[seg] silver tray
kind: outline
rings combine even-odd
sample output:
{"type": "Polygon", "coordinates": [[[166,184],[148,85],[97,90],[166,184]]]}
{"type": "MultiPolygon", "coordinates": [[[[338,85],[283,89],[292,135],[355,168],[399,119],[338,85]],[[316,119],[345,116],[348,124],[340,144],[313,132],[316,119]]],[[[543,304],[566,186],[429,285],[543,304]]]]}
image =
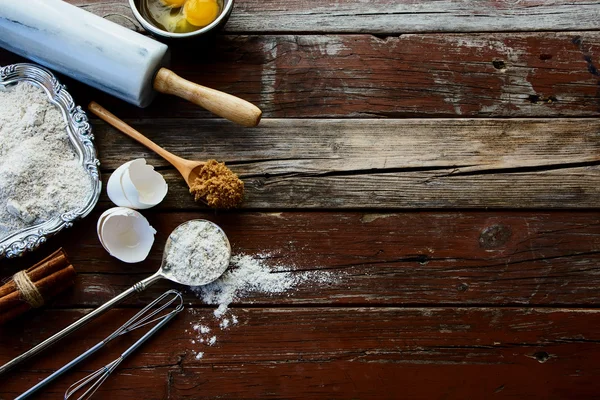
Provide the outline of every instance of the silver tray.
{"type": "Polygon", "coordinates": [[[85,204],[82,208],[68,211],[47,221],[15,232],[6,237],[0,239],[0,259],[18,257],[29,251],[35,250],[51,236],[73,225],[73,222],[84,217],[90,213],[98,201],[101,190],[101,184],[99,170],[99,161],[96,156],[91,126],[85,113],[80,106],[76,106],[71,95],[66,91],[66,87],[60,83],[52,73],[46,69],[32,64],[20,63],[0,67],[0,87],[5,88],[23,81],[30,82],[43,89],[48,96],[49,100],[60,109],[67,124],[68,136],[80,160],[80,164],[84,166],[92,182],[93,191],[87,198],[85,204]]]}

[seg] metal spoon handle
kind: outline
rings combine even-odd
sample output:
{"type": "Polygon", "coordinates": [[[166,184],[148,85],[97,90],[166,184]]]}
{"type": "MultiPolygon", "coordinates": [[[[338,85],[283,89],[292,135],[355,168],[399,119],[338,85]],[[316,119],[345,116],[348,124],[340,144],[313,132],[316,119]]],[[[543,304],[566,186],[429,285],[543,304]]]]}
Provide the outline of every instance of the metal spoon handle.
{"type": "Polygon", "coordinates": [[[16,366],[18,364],[32,357],[78,329],[90,321],[126,299],[136,292],[141,292],[161,278],[163,278],[159,271],[153,275],[137,283],[119,295],[115,297],[93,311],[87,314],[67,327],[10,361],[0,367],[0,375],[16,366]]]}

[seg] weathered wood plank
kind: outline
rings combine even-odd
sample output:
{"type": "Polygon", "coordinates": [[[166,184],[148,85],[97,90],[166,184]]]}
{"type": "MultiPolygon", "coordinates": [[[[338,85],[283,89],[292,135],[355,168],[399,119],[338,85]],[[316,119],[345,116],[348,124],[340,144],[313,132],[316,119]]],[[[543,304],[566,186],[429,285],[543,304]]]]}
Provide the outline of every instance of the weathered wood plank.
{"type": "MultiPolygon", "coordinates": [[[[99,211],[52,241],[39,252],[21,260],[11,260],[0,263],[4,275],[32,264],[60,245],[64,246],[79,275],[74,289],[57,299],[53,307],[96,307],[153,273],[159,266],[166,237],[179,224],[192,218],[206,218],[219,224],[229,236],[235,253],[260,254],[271,267],[284,266],[295,274],[313,270],[329,272],[337,281],[330,284],[311,283],[299,285],[294,291],[282,295],[246,294],[238,304],[297,305],[430,305],[441,304],[557,306],[597,305],[600,282],[600,214],[596,212],[417,212],[393,214],[351,213],[210,213],[188,212],[158,213],[148,210],[143,212],[157,231],[156,241],[148,259],[141,264],[124,264],[109,256],[99,243],[95,231],[99,211]]],[[[173,285],[163,282],[130,300],[127,305],[141,306],[173,285]]],[[[203,301],[188,292],[185,303],[203,306],[203,301]]]]}
{"type": "MultiPolygon", "coordinates": [[[[598,393],[600,334],[592,327],[600,325],[600,311],[580,309],[420,308],[415,309],[373,308],[332,309],[328,308],[234,309],[239,322],[223,331],[207,310],[185,311],[128,359],[102,387],[100,397],[130,398],[134,392],[141,398],[337,398],[397,398],[400,387],[404,398],[428,399],[445,397],[454,399],[494,397],[592,398],[598,393]],[[191,329],[196,322],[208,325],[217,337],[215,346],[198,343],[198,333],[191,329]],[[193,352],[204,352],[203,358],[197,361],[193,352]]],[[[68,345],[42,355],[8,376],[3,382],[0,396],[12,397],[32,383],[104,337],[135,311],[114,310],[97,322],[72,335],[68,345]]],[[[47,336],[47,330],[40,332],[34,327],[63,324],[82,315],[77,311],[51,311],[31,320],[29,324],[12,326],[1,339],[0,360],[6,361],[47,336]]],[[[123,337],[48,388],[44,398],[58,398],[70,383],[119,354],[134,338],[123,337]]]]}
{"type": "MultiPolygon", "coordinates": [[[[599,159],[600,145],[600,121],[595,119],[525,120],[287,120],[266,120],[256,129],[242,129],[222,120],[154,120],[130,121],[134,126],[153,140],[182,157],[201,160],[213,158],[227,162],[246,182],[247,195],[243,207],[256,209],[329,208],[478,208],[482,207],[545,208],[596,207],[600,188],[599,159]]],[[[122,163],[138,157],[146,157],[151,164],[162,168],[171,191],[160,208],[201,208],[195,204],[179,174],[151,152],[106,124],[95,123],[95,132],[104,169],[112,170],[122,163]]]]}
{"type": "MultiPolygon", "coordinates": [[[[338,32],[349,33],[366,32],[379,34],[421,32],[470,32],[576,30],[600,29],[600,2],[587,0],[573,0],[478,1],[442,0],[425,2],[412,0],[375,0],[359,2],[348,0],[325,1],[287,0],[269,0],[257,2],[252,0],[236,0],[232,15],[224,30],[228,32],[304,32],[325,33],[338,32]]],[[[112,19],[127,26],[139,26],[135,20],[126,0],[68,0],[73,4],[79,5],[89,11],[112,19]]]]}
{"type": "MultiPolygon", "coordinates": [[[[221,36],[213,49],[214,58],[192,56],[187,50],[175,53],[174,69],[186,77],[242,96],[260,105],[267,117],[361,117],[466,116],[486,117],[503,116],[521,117],[532,116],[600,116],[600,80],[597,63],[600,32],[574,33],[468,35],[405,35],[383,39],[362,35],[338,36],[221,36]]],[[[153,108],[155,116],[196,117],[199,109],[184,102],[161,96],[153,108]]]]}
{"type": "MultiPolygon", "coordinates": [[[[600,32],[562,33],[459,35],[405,35],[383,39],[368,35],[331,35],[221,36],[212,47],[201,49],[173,48],[173,69],[186,78],[242,97],[259,105],[267,118],[301,117],[417,117],[470,116],[477,117],[600,116],[600,77],[597,72],[600,41],[600,32]]],[[[65,79],[77,102],[85,106],[93,98],[122,117],[135,118],[186,118],[209,117],[209,113],[186,101],[170,96],[159,96],[148,109],[142,110],[70,80],[65,79]]],[[[0,50],[0,65],[14,62],[19,59],[0,50]]]]}

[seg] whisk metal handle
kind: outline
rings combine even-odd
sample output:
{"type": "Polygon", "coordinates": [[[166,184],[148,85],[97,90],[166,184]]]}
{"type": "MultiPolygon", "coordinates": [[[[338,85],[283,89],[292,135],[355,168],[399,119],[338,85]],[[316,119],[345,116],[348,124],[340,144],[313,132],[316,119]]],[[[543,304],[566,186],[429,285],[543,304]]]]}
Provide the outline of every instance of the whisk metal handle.
{"type": "Polygon", "coordinates": [[[132,353],[167,323],[178,314],[176,313],[171,313],[164,318],[157,324],[154,326],[140,338],[129,348],[124,352],[122,353],[121,357],[124,359],[132,353]]]}
{"type": "Polygon", "coordinates": [[[57,378],[84,359],[97,351],[103,347],[105,343],[104,342],[100,342],[58,370],[40,382],[23,393],[19,396],[14,399],[17,400],[22,400],[27,398],[48,384],[52,381],[57,378]]]}
{"type": "Polygon", "coordinates": [[[153,275],[137,283],[122,293],[86,315],[44,341],[10,361],[0,367],[0,374],[1,374],[11,369],[20,363],[32,357],[78,329],[114,306],[122,302],[133,294],[144,290],[162,277],[159,271],[153,275]]]}
{"type": "Polygon", "coordinates": [[[177,313],[183,309],[183,306],[168,314],[162,319],[116,359],[98,370],[94,372],[70,386],[65,394],[64,399],[67,400],[72,398],[80,391],[86,389],[84,393],[78,398],[80,399],[84,398],[89,399],[97,391],[100,386],[117,367],[121,362],[138,348],[168,322],[177,315],[177,313]]]}

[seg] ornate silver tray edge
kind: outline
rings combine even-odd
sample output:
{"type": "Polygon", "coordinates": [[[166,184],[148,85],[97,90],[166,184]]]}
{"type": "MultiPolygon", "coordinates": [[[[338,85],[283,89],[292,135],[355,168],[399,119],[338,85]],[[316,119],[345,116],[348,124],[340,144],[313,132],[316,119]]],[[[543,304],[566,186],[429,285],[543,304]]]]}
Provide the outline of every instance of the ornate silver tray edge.
{"type": "Polygon", "coordinates": [[[59,107],[67,124],[69,137],[76,151],[92,182],[92,192],[88,196],[84,206],[80,209],[68,211],[45,222],[22,230],[0,239],[0,259],[18,257],[29,251],[35,250],[50,237],[64,229],[72,226],[73,222],[87,216],[95,206],[99,198],[101,190],[101,183],[99,169],[99,163],[93,141],[92,129],[86,114],[80,106],[76,106],[72,97],[67,91],[65,86],[61,84],[51,72],[44,68],[33,64],[25,63],[20,63],[0,67],[0,87],[7,87],[22,81],[27,81],[35,84],[46,92],[51,102],[59,107]]]}

